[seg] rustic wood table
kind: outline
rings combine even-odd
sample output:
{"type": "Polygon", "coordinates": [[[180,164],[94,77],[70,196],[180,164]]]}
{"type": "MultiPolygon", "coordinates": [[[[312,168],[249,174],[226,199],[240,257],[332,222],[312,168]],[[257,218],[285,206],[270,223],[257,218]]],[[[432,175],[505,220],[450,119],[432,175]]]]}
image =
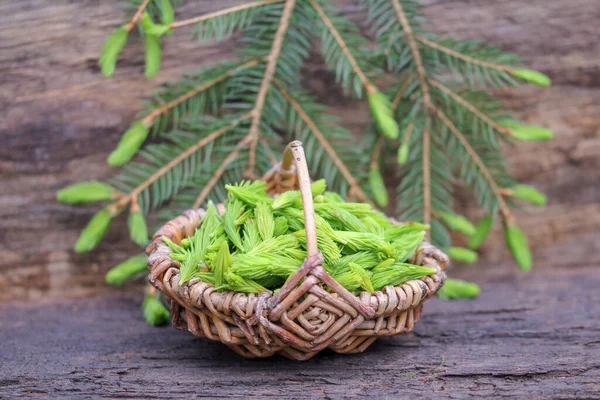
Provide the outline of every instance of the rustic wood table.
{"type": "Polygon", "coordinates": [[[357,396],[405,398],[464,398],[499,397],[598,399],[600,393],[600,269],[574,268],[546,268],[524,275],[511,269],[475,274],[475,279],[482,283],[483,293],[478,300],[449,302],[433,299],[426,304],[423,316],[412,333],[398,337],[381,339],[362,354],[341,356],[327,351],[304,363],[279,357],[250,360],[243,359],[219,343],[197,338],[169,327],[155,328],[144,325],[139,310],[139,299],[132,288],[126,295],[107,294],[80,300],[27,303],[6,303],[0,306],[0,398],[13,398],[21,396],[44,395],[52,398],[87,397],[134,398],[189,398],[193,396],[240,398],[254,397],[341,398],[357,396]]]}
{"type": "MultiPolygon", "coordinates": [[[[140,287],[130,284],[123,290],[106,288],[103,276],[109,267],[138,251],[129,241],[124,217],[114,222],[103,244],[92,254],[75,254],[71,246],[96,208],[60,205],[54,200],[57,189],[81,180],[109,178],[115,171],[105,164],[106,157],[140,108],[138,99],[149,95],[152,87],[229,56],[236,41],[198,47],[185,29],[166,38],[161,72],[150,82],[143,77],[143,45],[133,37],[112,79],[103,79],[96,64],[104,40],[125,17],[118,0],[1,0],[0,9],[0,303],[0,398],[34,397],[65,398],[75,397],[188,398],[198,395],[214,397],[342,397],[366,395],[373,397],[449,397],[600,398],[600,272],[597,255],[600,250],[600,35],[598,0],[549,0],[423,1],[426,13],[438,30],[456,38],[484,40],[525,57],[527,66],[550,75],[554,84],[549,89],[530,86],[495,93],[520,119],[553,128],[557,139],[546,143],[524,143],[506,152],[508,163],[519,180],[543,190],[551,200],[546,208],[525,207],[515,213],[532,246],[536,262],[533,273],[521,275],[508,259],[499,228],[482,248],[478,266],[457,269],[458,276],[480,282],[484,292],[477,301],[442,302],[436,299],[429,301],[413,334],[380,340],[363,354],[343,357],[327,352],[307,362],[291,362],[285,359],[243,360],[218,343],[210,343],[169,328],[150,328],[144,324],[139,313],[140,287]]],[[[316,61],[306,68],[307,86],[355,133],[363,132],[368,116],[367,105],[344,99],[324,66],[316,61]]],[[[191,17],[240,2],[235,0],[188,0],[181,12],[191,17]]],[[[334,0],[345,5],[349,18],[361,19],[355,0],[334,0]]],[[[459,198],[456,206],[472,219],[480,216],[473,206],[459,198]]]]}

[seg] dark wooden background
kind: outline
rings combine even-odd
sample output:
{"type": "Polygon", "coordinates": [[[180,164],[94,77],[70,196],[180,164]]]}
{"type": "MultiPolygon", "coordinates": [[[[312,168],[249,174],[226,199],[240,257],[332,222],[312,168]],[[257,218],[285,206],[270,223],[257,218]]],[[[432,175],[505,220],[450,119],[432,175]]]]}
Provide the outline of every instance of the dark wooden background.
{"type": "MultiPolygon", "coordinates": [[[[426,11],[438,30],[459,38],[482,39],[525,57],[528,66],[550,75],[554,85],[547,89],[527,86],[497,95],[524,120],[553,128],[557,137],[553,142],[524,144],[505,152],[512,170],[519,179],[548,193],[549,205],[544,208],[524,207],[515,214],[529,238],[536,259],[533,273],[520,275],[507,254],[499,231],[486,243],[477,266],[456,268],[456,276],[469,277],[483,285],[484,295],[475,302],[444,303],[433,299],[414,335],[385,341],[364,355],[345,358],[328,355],[298,367],[285,361],[245,363],[216,345],[204,343],[174,331],[149,329],[139,321],[137,285],[127,285],[124,291],[105,287],[104,271],[136,250],[127,239],[124,220],[113,224],[103,244],[90,254],[78,255],[71,248],[95,208],[65,206],[55,202],[55,191],[80,180],[108,178],[114,171],[105,165],[106,157],[139,109],[138,98],[149,95],[151,87],[181,76],[184,71],[230,57],[233,42],[198,47],[183,30],[166,39],[162,71],[150,82],[143,77],[143,48],[135,38],[125,50],[113,79],[102,79],[96,63],[104,39],[124,18],[115,1],[85,0],[0,0],[0,302],[0,397],[41,393],[57,396],[131,395],[146,398],[162,395],[217,394],[198,382],[217,387],[221,395],[279,394],[283,393],[321,397],[373,393],[377,396],[426,393],[434,397],[459,396],[599,397],[600,326],[598,308],[600,225],[600,5],[597,0],[426,0],[426,11]]],[[[340,98],[320,63],[306,67],[311,86],[355,132],[360,132],[366,120],[366,108],[340,98]]],[[[197,0],[182,10],[188,15],[198,15],[238,2],[197,0]]],[[[344,0],[345,9],[352,18],[359,17],[354,2],[344,0]]]]}

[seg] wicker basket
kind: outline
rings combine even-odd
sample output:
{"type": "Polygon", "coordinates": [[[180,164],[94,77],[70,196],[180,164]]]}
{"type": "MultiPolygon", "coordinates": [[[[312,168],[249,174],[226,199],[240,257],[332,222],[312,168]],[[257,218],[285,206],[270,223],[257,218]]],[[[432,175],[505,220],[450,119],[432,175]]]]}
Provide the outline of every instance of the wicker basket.
{"type": "Polygon", "coordinates": [[[170,300],[173,327],[182,330],[187,330],[194,335],[220,341],[242,356],[249,357],[266,357],[276,353],[297,360],[306,360],[327,347],[338,353],[355,353],[363,351],[380,336],[390,336],[410,331],[420,316],[423,302],[434,294],[444,282],[447,256],[428,243],[422,243],[411,262],[435,268],[437,272],[421,279],[409,281],[398,287],[389,286],[375,293],[363,292],[358,297],[345,289],[322,268],[323,258],[317,249],[315,222],[309,176],[301,143],[296,141],[291,143],[286,150],[282,162],[263,177],[267,184],[267,190],[272,195],[299,188],[301,192],[304,209],[307,238],[307,257],[298,270],[274,296],[265,292],[259,295],[227,291],[217,292],[212,285],[195,278],[179,287],[179,263],[170,258],[170,250],[162,241],[162,236],[166,236],[176,243],[193,234],[205,212],[203,209],[189,210],[179,217],[166,223],[155,235],[147,250],[150,272],[149,281],[170,300]]]}

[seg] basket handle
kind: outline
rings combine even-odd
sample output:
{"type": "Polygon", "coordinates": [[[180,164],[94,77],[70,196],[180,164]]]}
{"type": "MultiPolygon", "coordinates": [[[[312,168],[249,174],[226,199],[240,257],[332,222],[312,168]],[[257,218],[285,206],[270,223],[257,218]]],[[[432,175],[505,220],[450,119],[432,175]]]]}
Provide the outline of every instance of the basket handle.
{"type": "Polygon", "coordinates": [[[305,226],[307,256],[315,256],[318,252],[315,214],[309,173],[304,150],[301,142],[296,140],[288,144],[284,152],[282,163],[282,169],[289,170],[293,161],[295,165],[303,206],[305,226]]]}
{"type": "Polygon", "coordinates": [[[316,221],[309,173],[304,151],[300,141],[292,141],[285,149],[281,165],[281,169],[285,171],[292,171],[292,162],[295,166],[302,200],[305,223],[307,257],[299,268],[283,285],[278,292],[269,298],[268,292],[263,292],[260,296],[255,308],[255,315],[247,321],[252,324],[257,321],[272,331],[280,331],[280,329],[270,321],[279,319],[288,307],[302,295],[309,288],[296,287],[311,271],[318,279],[303,282],[313,286],[320,280],[332,289],[351,306],[357,310],[364,318],[372,318],[376,311],[368,305],[363,303],[334,279],[322,266],[323,262],[323,256],[318,250],[316,228],[316,221]],[[269,319],[263,315],[263,310],[269,310],[269,319]]]}

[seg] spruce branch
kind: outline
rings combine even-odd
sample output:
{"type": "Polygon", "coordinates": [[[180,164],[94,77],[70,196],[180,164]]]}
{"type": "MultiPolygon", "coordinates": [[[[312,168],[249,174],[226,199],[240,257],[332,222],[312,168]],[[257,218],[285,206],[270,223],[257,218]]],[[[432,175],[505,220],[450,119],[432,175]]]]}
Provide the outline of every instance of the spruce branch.
{"type": "Polygon", "coordinates": [[[256,97],[255,105],[252,111],[252,120],[248,135],[251,139],[250,146],[249,163],[247,173],[248,177],[255,177],[254,171],[256,160],[256,146],[260,135],[259,128],[266,97],[274,76],[283,41],[287,31],[292,13],[295,6],[296,0],[287,0],[281,15],[279,25],[275,34],[271,51],[267,58],[268,60],[264,75],[256,97]]]}
{"type": "Polygon", "coordinates": [[[429,93],[429,89],[424,66],[420,51],[411,27],[405,13],[399,0],[390,0],[396,13],[397,18],[401,25],[412,53],[421,87],[426,114],[429,114],[431,106],[431,101],[429,93]]]}
{"type": "Polygon", "coordinates": [[[502,192],[491,173],[477,152],[471,145],[465,136],[447,116],[438,108],[434,108],[435,114],[458,140],[473,160],[481,172],[492,189],[499,206],[499,211],[505,220],[509,223],[513,223],[514,220],[509,208],[504,199],[502,192]]]}
{"type": "Polygon", "coordinates": [[[146,126],[151,126],[155,119],[161,115],[165,114],[179,104],[208,89],[222,82],[231,77],[236,73],[243,70],[255,66],[261,62],[258,60],[251,60],[228,70],[219,76],[202,84],[203,85],[197,87],[159,107],[154,110],[142,119],[142,123],[146,126]]]}
{"type": "Polygon", "coordinates": [[[392,109],[394,113],[396,112],[401,101],[411,83],[410,79],[405,79],[404,83],[402,85],[398,91],[396,93],[392,101],[391,109],[392,109]]]}
{"type": "Polygon", "coordinates": [[[433,79],[429,79],[430,84],[440,90],[453,99],[483,121],[494,129],[498,132],[504,134],[511,135],[510,129],[502,126],[493,120],[483,112],[476,107],[471,103],[451,89],[446,86],[437,80],[433,79]]]}
{"type": "Polygon", "coordinates": [[[251,142],[252,138],[249,134],[239,141],[235,148],[223,161],[220,165],[213,173],[212,177],[208,182],[203,188],[201,192],[196,199],[193,205],[193,208],[197,208],[201,206],[204,202],[209,194],[213,189],[217,182],[220,180],[229,164],[235,159],[237,158],[243,148],[247,146],[251,142]]]}
{"type": "Polygon", "coordinates": [[[498,212],[503,218],[509,247],[524,270],[531,266],[531,258],[522,232],[516,226],[508,208],[514,198],[544,205],[546,197],[532,188],[516,184],[506,171],[497,139],[509,136],[518,140],[548,140],[554,136],[550,130],[500,118],[500,104],[478,87],[516,85],[521,81],[548,87],[550,79],[539,72],[517,67],[518,57],[479,42],[438,38],[428,31],[419,0],[360,0],[366,11],[366,24],[373,33],[374,41],[326,0],[255,0],[199,16],[174,21],[174,0],[128,0],[136,11],[131,19],[118,27],[105,42],[99,62],[103,75],[112,76],[119,56],[134,26],[140,24],[145,38],[147,76],[159,71],[162,36],[176,29],[195,25],[194,38],[222,40],[241,30],[237,62],[225,62],[162,87],[122,137],[108,161],[112,166],[126,166],[108,185],[92,182],[66,189],[57,197],[68,204],[103,201],[109,204],[93,217],[75,246],[77,251],[93,250],[116,215],[128,206],[131,239],[140,244],[148,240],[145,214],[169,201],[170,219],[191,206],[199,207],[208,199],[221,201],[228,196],[223,185],[270,170],[280,153],[282,140],[301,139],[305,144],[312,174],[326,179],[329,189],[364,202],[372,198],[380,205],[387,204],[389,195],[381,172],[398,171],[402,177],[396,192],[396,211],[403,220],[420,220],[430,225],[433,243],[451,249],[458,259],[466,254],[452,247],[447,228],[469,234],[448,224],[446,216],[453,213],[453,186],[458,178],[472,188],[479,204],[489,215],[475,244],[481,243],[498,212]],[[360,100],[366,94],[376,129],[370,128],[364,144],[358,147],[350,134],[328,117],[325,108],[302,91],[301,67],[309,56],[313,39],[319,40],[324,62],[345,92],[360,100]],[[141,160],[126,165],[144,144],[151,131],[167,143],[147,144],[140,152],[141,160]],[[393,74],[394,90],[379,91],[374,81],[393,74]],[[389,158],[381,155],[388,147],[387,138],[397,147],[397,162],[390,166],[389,158]],[[468,84],[465,89],[457,89],[446,77],[468,84]],[[362,192],[368,176],[370,191],[362,192]]]}
{"type": "Polygon", "coordinates": [[[309,0],[311,5],[318,14],[320,18],[331,34],[333,36],[352,67],[353,72],[357,75],[368,93],[372,93],[377,90],[375,86],[371,84],[365,73],[363,72],[354,56],[348,47],[348,46],[334,25],[321,6],[314,0],[309,0]]]}
{"type": "Polygon", "coordinates": [[[505,72],[512,74],[514,70],[507,66],[493,63],[482,60],[466,55],[421,36],[417,36],[416,39],[420,42],[430,47],[439,51],[447,54],[455,58],[460,59],[468,63],[480,66],[484,68],[492,69],[505,72]]]}
{"type": "MultiPolygon", "coordinates": [[[[426,123],[424,127],[423,134],[423,205],[423,223],[429,226],[431,219],[431,174],[430,167],[431,169],[430,160],[430,133],[428,124],[426,123]]],[[[430,241],[430,231],[427,231],[427,237],[430,241]]]]}
{"type": "Polygon", "coordinates": [[[291,105],[308,127],[314,136],[329,155],[349,185],[350,189],[348,197],[356,196],[359,201],[363,202],[367,201],[367,197],[359,185],[359,180],[352,175],[349,170],[340,157],[315,123],[309,116],[298,102],[290,95],[288,91],[275,81],[274,85],[291,105]]]}
{"type": "Polygon", "coordinates": [[[142,192],[184,160],[210,143],[223,135],[235,127],[244,120],[250,118],[250,114],[245,114],[227,125],[212,132],[203,138],[194,145],[189,147],[158,170],[147,179],[137,186],[128,194],[109,206],[111,210],[117,211],[121,209],[138,197],[142,192]]]}
{"type": "MultiPolygon", "coordinates": [[[[423,134],[423,223],[429,225],[431,220],[431,188],[430,151],[430,134],[428,124],[429,116],[432,111],[433,106],[431,102],[428,83],[421,55],[409,22],[399,0],[390,0],[396,13],[397,18],[401,25],[412,54],[421,88],[425,112],[427,120],[424,127],[423,134]]],[[[427,237],[430,241],[430,231],[427,231],[427,237]]]]}
{"type": "Polygon", "coordinates": [[[251,9],[267,5],[284,2],[286,0],[262,0],[260,1],[250,2],[210,13],[196,17],[180,21],[176,21],[170,24],[169,27],[171,29],[175,29],[190,25],[207,21],[213,19],[242,11],[251,9]]]}

